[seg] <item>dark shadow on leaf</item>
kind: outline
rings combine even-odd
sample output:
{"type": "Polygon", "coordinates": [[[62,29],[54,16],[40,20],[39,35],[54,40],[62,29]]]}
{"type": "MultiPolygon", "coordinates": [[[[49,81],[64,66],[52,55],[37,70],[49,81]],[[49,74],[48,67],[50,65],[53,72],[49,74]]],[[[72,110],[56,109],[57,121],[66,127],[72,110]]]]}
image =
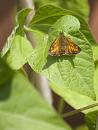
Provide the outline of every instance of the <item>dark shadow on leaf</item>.
{"type": "Polygon", "coordinates": [[[55,57],[48,55],[47,60],[47,62],[43,69],[43,70],[49,68],[52,64],[56,63],[57,59],[57,57],[55,57]]]}
{"type": "Polygon", "coordinates": [[[48,54],[47,61],[47,62],[43,69],[44,71],[44,69],[48,69],[49,67],[57,62],[62,62],[63,60],[67,60],[72,64],[73,68],[75,67],[73,59],[75,58],[75,55],[69,56],[65,56],[67,55],[63,56],[56,57],[54,56],[49,56],[48,54]]]}
{"type": "Polygon", "coordinates": [[[6,100],[10,97],[11,89],[11,80],[12,82],[11,78],[9,81],[1,85],[3,86],[0,86],[0,101],[6,100]]]}
{"type": "Polygon", "coordinates": [[[0,86],[0,101],[8,99],[10,97],[11,87],[12,78],[14,73],[14,71],[12,71],[6,63],[5,60],[5,56],[4,59],[1,59],[0,57],[0,81],[1,79],[0,86]]]}
{"type": "Polygon", "coordinates": [[[65,60],[66,62],[66,60],[70,62],[74,69],[75,66],[74,63],[73,59],[74,61],[75,55],[70,55],[72,56],[63,55],[65,56],[61,56],[60,59],[61,60],[57,59],[60,61],[65,60]]]}
{"type": "Polygon", "coordinates": [[[95,68],[96,70],[98,66],[98,60],[96,60],[95,62],[94,60],[95,68]]]}

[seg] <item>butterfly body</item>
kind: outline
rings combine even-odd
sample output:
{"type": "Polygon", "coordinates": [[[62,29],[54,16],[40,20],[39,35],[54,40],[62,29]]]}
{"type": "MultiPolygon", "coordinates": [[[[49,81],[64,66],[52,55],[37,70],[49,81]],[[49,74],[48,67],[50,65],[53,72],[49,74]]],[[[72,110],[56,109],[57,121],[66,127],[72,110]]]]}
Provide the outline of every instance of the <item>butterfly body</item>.
{"type": "Polygon", "coordinates": [[[81,50],[81,48],[77,45],[68,37],[64,36],[64,33],[61,32],[58,37],[58,38],[55,39],[52,44],[49,50],[49,54],[52,56],[56,56],[69,55],[70,56],[71,55],[78,54],[81,50]]]}

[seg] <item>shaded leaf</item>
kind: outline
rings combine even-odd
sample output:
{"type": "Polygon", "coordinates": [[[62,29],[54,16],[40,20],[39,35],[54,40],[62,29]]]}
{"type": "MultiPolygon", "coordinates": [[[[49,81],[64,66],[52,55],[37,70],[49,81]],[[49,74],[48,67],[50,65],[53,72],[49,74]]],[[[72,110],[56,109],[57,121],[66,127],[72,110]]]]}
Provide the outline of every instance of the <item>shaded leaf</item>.
{"type": "Polygon", "coordinates": [[[87,0],[83,0],[81,3],[79,0],[63,0],[59,2],[61,3],[60,6],[62,7],[69,10],[74,11],[83,17],[87,20],[89,13],[89,8],[88,1],[87,0]]]}
{"type": "Polygon", "coordinates": [[[33,26],[35,24],[50,24],[50,25],[56,22],[58,18],[59,19],[61,16],[71,14],[71,12],[67,10],[64,10],[64,9],[48,4],[50,5],[43,6],[38,9],[35,14],[35,15],[32,20],[30,24],[30,26],[33,26]]]}
{"type": "Polygon", "coordinates": [[[98,114],[97,117],[96,126],[96,130],[98,129],[98,114]]]}
{"type": "Polygon", "coordinates": [[[32,10],[31,8],[26,8],[21,10],[17,13],[16,18],[16,23],[21,26],[23,26],[25,24],[26,20],[26,19],[28,15],[32,10]]]}
{"type": "Polygon", "coordinates": [[[59,6],[65,8],[63,9],[67,9],[73,11],[74,11],[79,14],[82,14],[80,15],[86,19],[88,18],[89,12],[89,8],[88,1],[87,0],[83,0],[83,2],[81,2],[78,0],[40,0],[42,1],[38,0],[35,0],[35,4],[37,7],[37,8],[43,5],[45,5],[45,3],[49,4],[50,2],[50,4],[59,6]]]}
{"type": "Polygon", "coordinates": [[[89,113],[85,115],[85,119],[88,126],[89,130],[96,130],[94,129],[98,130],[96,128],[96,124],[98,113],[98,111],[94,111],[94,112],[89,113]]]}
{"type": "Polygon", "coordinates": [[[81,24],[81,29],[80,29],[81,31],[86,37],[90,43],[91,44],[96,44],[96,43],[91,33],[87,23],[85,21],[81,16],[71,11],[57,7],[53,5],[48,4],[46,5],[41,7],[36,11],[35,15],[32,20],[30,24],[31,27],[33,28],[34,25],[39,24],[43,24],[47,25],[47,24],[51,26],[52,25],[60,18],[65,15],[72,15],[78,18],[81,24]]]}
{"type": "Polygon", "coordinates": [[[47,104],[40,96],[31,85],[24,75],[23,75],[20,73],[16,73],[13,78],[11,82],[8,83],[0,89],[0,129],[5,130],[5,129],[10,130],[28,130],[26,129],[30,130],[34,129],[35,130],[41,130],[45,129],[50,130],[71,130],[71,129],[67,124],[62,121],[52,108],[47,105],[47,104]]]}
{"type": "Polygon", "coordinates": [[[12,78],[13,72],[12,71],[5,62],[5,61],[0,58],[0,86],[6,82],[10,79],[12,78]]]}
{"type": "Polygon", "coordinates": [[[26,8],[21,10],[17,13],[16,18],[16,22],[17,26],[18,26],[16,31],[16,35],[19,35],[24,36],[25,34],[24,29],[24,25],[29,23],[25,23],[28,21],[26,21],[29,14],[32,10],[31,8],[26,8]]]}

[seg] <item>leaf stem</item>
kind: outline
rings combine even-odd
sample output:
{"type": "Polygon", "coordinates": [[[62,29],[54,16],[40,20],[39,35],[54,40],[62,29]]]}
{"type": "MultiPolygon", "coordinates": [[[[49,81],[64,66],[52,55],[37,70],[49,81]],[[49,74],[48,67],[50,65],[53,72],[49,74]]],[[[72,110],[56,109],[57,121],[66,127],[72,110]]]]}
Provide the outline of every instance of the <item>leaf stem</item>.
{"type": "Polygon", "coordinates": [[[59,102],[58,109],[58,113],[61,114],[64,108],[64,99],[62,98],[61,97],[59,102]]]}
{"type": "MultiPolygon", "coordinates": [[[[40,74],[36,73],[34,71],[31,72],[31,79],[33,80],[31,81],[33,83],[33,85],[35,85],[35,86],[41,94],[46,100],[50,106],[52,106],[52,102],[54,101],[52,100],[52,93],[51,93],[51,89],[49,88],[48,81],[44,76],[41,76],[40,74]]],[[[32,20],[35,13],[35,5],[34,5],[34,0],[20,0],[18,1],[18,6],[22,9],[24,8],[32,8],[33,9],[33,12],[31,12],[31,14],[29,14],[29,17],[27,17],[26,25],[28,26],[28,28],[26,28],[26,26],[25,26],[25,31],[26,31],[26,29],[28,29],[29,32],[26,32],[26,35],[27,35],[28,40],[32,43],[33,47],[36,47],[36,40],[34,39],[34,36],[32,35],[32,31],[29,29],[29,25],[28,25],[30,22],[32,20]]]]}
{"type": "Polygon", "coordinates": [[[94,107],[98,106],[98,103],[95,103],[88,106],[86,106],[84,107],[76,110],[70,111],[72,112],[65,113],[61,116],[64,118],[66,118],[74,115],[79,113],[80,112],[94,107]]]}

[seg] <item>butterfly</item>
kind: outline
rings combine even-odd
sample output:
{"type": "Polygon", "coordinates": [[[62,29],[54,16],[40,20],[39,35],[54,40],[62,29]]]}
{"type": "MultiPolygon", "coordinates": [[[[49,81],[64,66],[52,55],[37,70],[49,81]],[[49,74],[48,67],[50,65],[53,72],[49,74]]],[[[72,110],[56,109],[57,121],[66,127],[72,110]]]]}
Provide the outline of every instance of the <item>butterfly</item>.
{"type": "Polygon", "coordinates": [[[54,56],[55,56],[70,55],[68,56],[72,55],[77,54],[81,51],[81,48],[72,41],[69,37],[63,35],[65,34],[62,32],[60,32],[59,36],[54,40],[49,50],[49,55],[54,56]]]}

